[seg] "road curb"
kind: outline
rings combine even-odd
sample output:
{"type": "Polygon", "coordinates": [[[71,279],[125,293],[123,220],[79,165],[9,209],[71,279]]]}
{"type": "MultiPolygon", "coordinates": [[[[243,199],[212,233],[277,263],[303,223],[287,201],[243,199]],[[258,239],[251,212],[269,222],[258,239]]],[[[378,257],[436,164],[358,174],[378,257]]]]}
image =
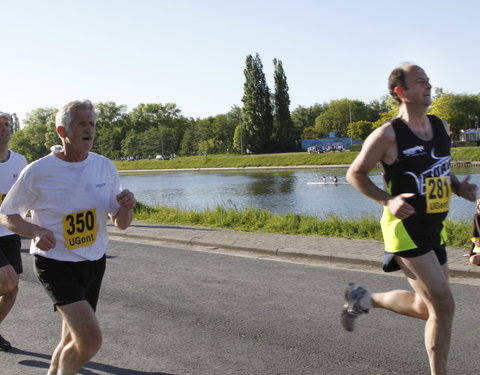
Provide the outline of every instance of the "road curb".
{"type": "MultiPolygon", "coordinates": [[[[333,253],[310,253],[290,251],[277,248],[271,248],[234,245],[219,241],[212,241],[198,240],[193,237],[188,237],[184,239],[175,238],[162,235],[161,237],[142,234],[126,233],[118,231],[109,231],[109,235],[112,240],[133,239],[155,241],[165,243],[169,243],[214,248],[252,253],[283,259],[314,260],[330,263],[339,263],[349,265],[359,265],[381,269],[382,264],[380,256],[378,260],[367,257],[363,257],[340,256],[333,253]]],[[[460,269],[455,264],[451,264],[449,270],[450,277],[465,278],[480,278],[480,272],[469,269],[460,269]]]]}

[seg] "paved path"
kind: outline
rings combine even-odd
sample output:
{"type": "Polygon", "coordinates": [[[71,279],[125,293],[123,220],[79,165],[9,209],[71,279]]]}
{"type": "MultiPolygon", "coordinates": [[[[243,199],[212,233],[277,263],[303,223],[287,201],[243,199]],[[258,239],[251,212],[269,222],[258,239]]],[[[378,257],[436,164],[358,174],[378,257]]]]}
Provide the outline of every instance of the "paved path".
{"type": "MultiPolygon", "coordinates": [[[[108,227],[109,234],[114,238],[122,237],[154,240],[198,246],[212,247],[221,249],[245,251],[281,257],[307,258],[327,261],[366,265],[380,267],[383,253],[383,243],[378,241],[370,240],[346,239],[329,237],[288,235],[242,232],[232,230],[178,225],[151,224],[135,221],[127,230],[122,231],[112,226],[108,227]]],[[[452,277],[471,277],[480,278],[480,267],[470,265],[464,255],[465,249],[448,247],[450,273],[452,277]]]]}

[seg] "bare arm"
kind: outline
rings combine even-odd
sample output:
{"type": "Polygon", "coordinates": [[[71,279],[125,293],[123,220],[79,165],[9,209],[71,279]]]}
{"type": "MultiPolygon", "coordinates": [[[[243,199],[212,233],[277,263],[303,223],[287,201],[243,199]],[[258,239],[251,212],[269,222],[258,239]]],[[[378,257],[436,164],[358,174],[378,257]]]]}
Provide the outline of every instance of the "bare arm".
{"type": "Polygon", "coordinates": [[[136,205],[136,201],[133,193],[128,190],[124,190],[117,195],[116,199],[120,205],[120,209],[115,216],[112,217],[112,222],[113,220],[114,225],[120,229],[126,229],[130,224],[134,216],[133,209],[136,205]]]}
{"type": "Polygon", "coordinates": [[[404,193],[394,197],[378,187],[369,178],[368,173],[382,160],[387,163],[392,163],[396,158],[395,136],[392,128],[390,124],[386,124],[375,130],[365,141],[361,151],[350,167],[347,172],[347,181],[363,194],[388,208],[395,217],[402,219],[410,216],[415,213],[414,208],[405,200],[415,195],[412,193],[404,193]]]}
{"type": "Polygon", "coordinates": [[[22,216],[18,214],[14,214],[10,215],[0,215],[0,224],[2,225],[11,231],[20,235],[31,238],[33,239],[36,246],[43,251],[47,251],[55,247],[56,241],[53,232],[41,227],[26,220],[22,216]]]}
{"type": "Polygon", "coordinates": [[[459,196],[467,200],[474,202],[476,201],[477,193],[477,185],[469,182],[471,176],[467,176],[463,181],[459,181],[455,174],[451,171],[450,176],[451,184],[453,192],[459,196]]]}

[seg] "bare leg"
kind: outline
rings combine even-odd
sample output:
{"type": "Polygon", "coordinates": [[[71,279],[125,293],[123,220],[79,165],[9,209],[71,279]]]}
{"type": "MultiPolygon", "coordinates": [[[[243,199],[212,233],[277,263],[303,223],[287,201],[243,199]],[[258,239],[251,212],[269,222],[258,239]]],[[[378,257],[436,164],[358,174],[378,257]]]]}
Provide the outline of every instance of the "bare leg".
{"type": "Polygon", "coordinates": [[[48,373],[48,375],[57,375],[57,373],[59,365],[60,356],[64,348],[72,339],[72,338],[68,329],[68,327],[65,322],[66,321],[62,321],[62,334],[61,339],[54,352],[52,356],[52,358],[50,366],[48,373]]]}
{"type": "Polygon", "coordinates": [[[10,311],[13,306],[15,302],[18,290],[18,276],[12,266],[8,265],[0,267],[0,323],[3,321],[10,311]]]}
{"type": "Polygon", "coordinates": [[[97,353],[101,346],[102,341],[102,337],[98,321],[92,308],[86,301],[81,301],[57,307],[63,318],[62,331],[62,338],[53,355],[49,374],[54,375],[75,375],[81,368],[86,363],[97,353]]]}
{"type": "Polygon", "coordinates": [[[422,256],[413,258],[407,258],[395,257],[398,263],[404,272],[415,293],[400,290],[383,293],[372,293],[372,302],[373,306],[387,309],[401,314],[426,320],[425,331],[425,344],[430,364],[432,375],[441,375],[446,374],[447,360],[450,344],[451,332],[455,306],[448,281],[448,272],[447,265],[441,266],[438,262],[435,253],[432,251],[422,256]]]}
{"type": "Polygon", "coordinates": [[[383,308],[397,313],[403,315],[425,320],[428,320],[428,311],[422,297],[415,293],[404,290],[393,290],[385,293],[372,293],[372,307],[377,308],[383,308]]]}

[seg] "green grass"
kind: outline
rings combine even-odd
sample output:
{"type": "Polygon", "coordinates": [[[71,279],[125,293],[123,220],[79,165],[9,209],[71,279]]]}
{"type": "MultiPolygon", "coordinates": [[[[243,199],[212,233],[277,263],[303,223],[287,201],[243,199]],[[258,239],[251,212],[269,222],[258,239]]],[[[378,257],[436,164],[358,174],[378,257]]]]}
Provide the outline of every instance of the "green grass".
{"type": "Polygon", "coordinates": [[[480,147],[463,147],[461,148],[452,148],[451,155],[452,153],[452,159],[455,160],[479,161],[480,161],[480,147]]]}
{"type": "Polygon", "coordinates": [[[325,165],[346,165],[350,164],[358,153],[356,152],[342,152],[323,154],[309,154],[306,152],[299,153],[266,154],[254,155],[216,155],[200,156],[178,157],[174,159],[166,160],[151,160],[144,159],[136,161],[114,161],[119,170],[169,169],[194,168],[221,168],[234,167],[238,168],[249,167],[284,166],[325,165]]]}
{"type": "MultiPolygon", "coordinates": [[[[288,166],[329,165],[349,165],[359,153],[347,151],[341,152],[318,154],[308,154],[307,152],[272,154],[246,155],[239,155],[231,154],[200,156],[178,157],[174,159],[166,160],[145,159],[134,161],[114,161],[119,170],[144,170],[167,169],[200,168],[229,168],[288,166]]],[[[463,148],[452,148],[452,160],[480,161],[480,147],[467,147],[463,148]]]]}
{"type": "MultiPolygon", "coordinates": [[[[199,211],[186,211],[165,206],[157,207],[151,207],[139,202],[135,210],[135,219],[152,223],[177,224],[232,229],[241,231],[299,235],[308,235],[346,238],[382,240],[382,236],[378,218],[372,216],[368,216],[361,219],[347,219],[331,214],[319,219],[311,216],[291,213],[284,215],[273,214],[267,210],[252,208],[246,208],[242,210],[218,206],[213,209],[206,209],[199,211]]],[[[470,244],[469,240],[471,233],[471,223],[447,220],[446,229],[450,246],[467,248],[470,244]]]]}

